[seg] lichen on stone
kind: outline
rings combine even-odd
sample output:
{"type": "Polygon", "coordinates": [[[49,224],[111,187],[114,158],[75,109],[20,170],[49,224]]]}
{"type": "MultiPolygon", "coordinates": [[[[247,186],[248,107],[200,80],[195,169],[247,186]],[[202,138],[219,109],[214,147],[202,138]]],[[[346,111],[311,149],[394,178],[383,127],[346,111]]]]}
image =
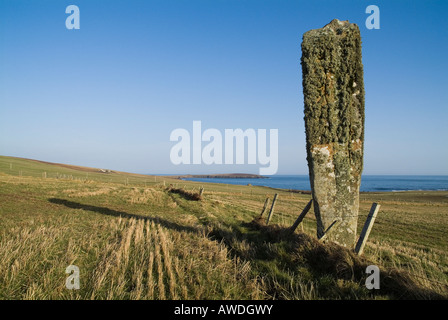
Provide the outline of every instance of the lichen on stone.
{"type": "Polygon", "coordinates": [[[318,235],[336,219],[343,217],[340,230],[350,230],[345,232],[335,233],[333,237],[344,245],[348,245],[356,234],[356,228],[360,181],[363,164],[364,115],[364,90],[360,32],[357,25],[335,19],[321,29],[310,30],[303,35],[301,61],[303,77],[304,109],[307,155],[316,216],[318,223],[318,235]],[[329,155],[322,151],[331,150],[329,155]]]}

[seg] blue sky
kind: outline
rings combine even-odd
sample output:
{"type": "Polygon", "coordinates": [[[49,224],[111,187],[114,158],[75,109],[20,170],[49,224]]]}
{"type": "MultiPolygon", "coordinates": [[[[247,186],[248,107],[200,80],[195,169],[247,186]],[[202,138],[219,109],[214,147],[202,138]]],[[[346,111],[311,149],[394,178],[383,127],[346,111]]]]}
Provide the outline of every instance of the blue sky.
{"type": "Polygon", "coordinates": [[[0,0],[0,154],[141,173],[187,173],[258,172],[259,165],[173,165],[170,161],[170,149],[175,143],[169,141],[170,133],[177,128],[192,130],[193,120],[201,120],[203,129],[279,129],[279,174],[304,174],[308,173],[305,145],[300,44],[304,31],[322,27],[335,18],[357,23],[361,30],[366,98],[364,174],[448,174],[448,82],[446,76],[448,69],[448,1],[366,1],[206,0],[112,1],[50,0],[42,1],[0,0]],[[67,30],[65,8],[72,3],[80,8],[80,30],[67,30]],[[380,8],[380,30],[367,30],[365,8],[372,3],[380,8]]]}

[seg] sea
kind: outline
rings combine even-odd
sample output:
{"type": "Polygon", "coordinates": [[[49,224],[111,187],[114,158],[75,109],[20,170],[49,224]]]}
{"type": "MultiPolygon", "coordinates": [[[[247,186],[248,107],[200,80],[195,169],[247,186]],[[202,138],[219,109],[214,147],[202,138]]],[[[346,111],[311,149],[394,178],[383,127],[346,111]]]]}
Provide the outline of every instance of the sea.
{"type": "MultiPolygon", "coordinates": [[[[430,191],[434,190],[441,191],[448,191],[448,176],[422,175],[362,175],[360,192],[388,192],[411,191],[430,191]]],[[[311,189],[308,175],[275,175],[264,179],[250,178],[234,179],[236,178],[185,178],[184,180],[203,182],[220,183],[226,184],[264,186],[274,188],[309,191],[311,189]]]]}

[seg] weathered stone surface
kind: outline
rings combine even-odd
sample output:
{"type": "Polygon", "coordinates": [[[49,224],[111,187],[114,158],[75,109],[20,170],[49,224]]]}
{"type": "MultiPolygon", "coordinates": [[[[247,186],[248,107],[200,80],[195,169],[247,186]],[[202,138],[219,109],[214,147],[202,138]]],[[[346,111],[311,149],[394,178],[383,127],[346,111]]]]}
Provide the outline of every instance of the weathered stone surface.
{"type": "Polygon", "coordinates": [[[317,221],[317,234],[320,238],[332,222],[338,219],[343,220],[338,228],[329,234],[329,239],[345,246],[352,247],[355,241],[359,203],[359,190],[363,165],[364,117],[364,90],[360,32],[357,25],[335,19],[323,28],[309,31],[303,35],[302,50],[302,61],[305,123],[307,148],[307,156],[315,213],[317,221]]]}

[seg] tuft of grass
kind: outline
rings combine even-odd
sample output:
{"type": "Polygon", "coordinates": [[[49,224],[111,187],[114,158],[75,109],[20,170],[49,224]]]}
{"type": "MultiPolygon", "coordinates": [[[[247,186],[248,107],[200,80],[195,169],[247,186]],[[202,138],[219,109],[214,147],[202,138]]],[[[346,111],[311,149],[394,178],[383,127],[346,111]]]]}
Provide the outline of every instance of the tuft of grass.
{"type": "Polygon", "coordinates": [[[171,187],[167,190],[171,193],[179,194],[181,196],[185,199],[189,200],[198,201],[202,200],[202,196],[198,193],[182,189],[183,188],[175,188],[171,187]]]}

